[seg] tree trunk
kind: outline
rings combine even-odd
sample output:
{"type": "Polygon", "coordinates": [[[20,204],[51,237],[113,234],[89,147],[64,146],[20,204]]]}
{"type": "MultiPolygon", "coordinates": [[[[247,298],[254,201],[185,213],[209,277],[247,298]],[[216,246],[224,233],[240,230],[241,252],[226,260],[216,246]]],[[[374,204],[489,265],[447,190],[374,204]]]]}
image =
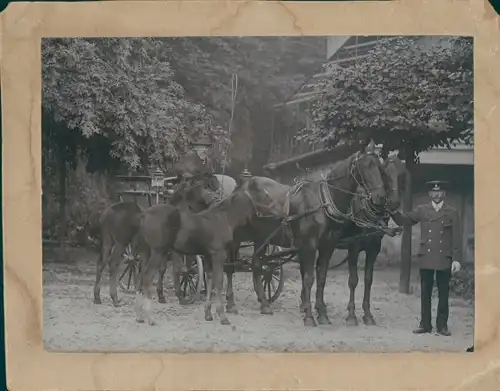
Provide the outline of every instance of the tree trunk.
{"type": "Polygon", "coordinates": [[[67,177],[66,162],[64,150],[64,146],[61,146],[58,150],[58,163],[59,185],[59,224],[60,228],[59,233],[60,248],[63,252],[65,248],[65,243],[67,232],[66,209],[66,181],[67,177]]]}
{"type": "MultiPolygon", "coordinates": [[[[409,294],[410,292],[411,265],[412,251],[412,226],[405,225],[402,238],[401,251],[400,278],[399,289],[400,293],[409,294]]],[[[403,196],[403,212],[408,212],[412,210],[412,185],[411,181],[414,165],[414,152],[411,145],[406,145],[405,152],[406,167],[408,174],[405,189],[403,196]]]]}

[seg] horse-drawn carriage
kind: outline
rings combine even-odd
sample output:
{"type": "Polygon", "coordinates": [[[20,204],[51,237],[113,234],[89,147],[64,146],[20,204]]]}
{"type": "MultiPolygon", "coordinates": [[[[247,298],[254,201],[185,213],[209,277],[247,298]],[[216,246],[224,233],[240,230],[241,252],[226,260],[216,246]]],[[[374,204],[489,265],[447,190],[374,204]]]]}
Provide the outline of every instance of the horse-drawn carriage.
{"type": "MultiPolygon", "coordinates": [[[[116,177],[119,201],[133,201],[144,209],[159,203],[168,202],[173,191],[175,177],[164,177],[160,170],[156,170],[152,176],[136,175],[122,175],[116,177]]],[[[182,256],[183,267],[178,276],[174,277],[180,279],[180,296],[185,301],[194,301],[201,297],[201,294],[205,293],[207,285],[203,260],[201,256],[182,256]]],[[[257,277],[261,280],[267,300],[274,302],[282,292],[284,284],[283,264],[290,259],[281,257],[273,257],[281,248],[271,245],[266,249],[265,260],[261,267],[261,273],[254,276],[254,287],[257,283],[257,277]]],[[[123,292],[130,294],[135,293],[136,289],[135,285],[141,266],[139,255],[134,249],[131,243],[125,249],[123,266],[118,278],[118,284],[123,292]]],[[[236,258],[225,266],[237,272],[252,272],[252,259],[254,243],[245,242],[240,245],[236,258]]],[[[215,175],[219,183],[220,192],[228,194],[234,189],[235,182],[232,178],[224,175],[215,175]]],[[[248,177],[250,173],[246,169],[241,177],[248,177]]]]}
{"type": "MultiPolygon", "coordinates": [[[[120,220],[129,223],[128,235],[112,248],[110,295],[116,307],[117,266],[127,244],[136,241],[138,229],[142,230],[141,238],[148,249],[149,256],[140,280],[136,278],[143,261],[136,256],[131,243],[126,258],[125,271],[120,275],[120,285],[130,292],[135,292],[136,281],[140,283],[136,307],[137,321],[154,323],[151,317],[151,290],[155,273],[159,271],[158,302],[164,302],[162,281],[166,266],[164,259],[167,251],[174,255],[174,287],[180,301],[183,297],[193,299],[204,289],[208,292],[205,307],[205,320],[212,320],[211,301],[214,287],[218,314],[222,324],[231,324],[224,313],[222,297],[224,268],[227,276],[227,311],[235,309],[231,278],[235,271],[251,270],[255,289],[263,314],[272,314],[270,304],[278,298],[283,287],[283,265],[298,258],[302,280],[301,305],[306,326],[315,325],[311,303],[311,290],[316,270],[317,287],[315,308],[318,312],[318,323],[329,323],[323,296],[329,260],[334,250],[347,242],[349,267],[349,287],[351,291],[348,321],[357,322],[354,311],[354,291],[357,285],[357,266],[359,251],[366,251],[365,277],[364,318],[365,324],[374,324],[369,302],[373,268],[384,234],[396,235],[397,231],[387,226],[390,212],[399,207],[400,195],[405,176],[404,165],[397,157],[388,157],[381,162],[372,143],[353,153],[333,167],[328,176],[317,181],[300,181],[291,187],[265,177],[252,177],[238,187],[232,178],[211,173],[182,178],[170,201],[158,207],[144,208],[168,200],[168,192],[161,192],[169,183],[168,179],[155,175],[146,182],[144,177],[120,177],[123,181],[143,183],[142,188],[127,189],[120,192],[121,199],[133,197],[135,202],[115,204],[115,211],[108,213],[108,226],[103,226],[103,233],[111,227],[120,232],[120,220]],[[209,191],[196,183],[201,177],[211,181],[217,177],[218,190],[225,190],[224,177],[235,185],[216,204],[209,191]],[[241,249],[255,246],[252,257],[243,257],[241,249]],[[184,257],[184,269],[179,274],[178,254],[191,254],[184,257]],[[129,220],[119,219],[122,209],[129,220]],[[198,254],[205,254],[211,258],[203,259],[198,254]],[[183,289],[178,288],[181,278],[183,289]]],[[[111,248],[110,242],[104,246],[99,262],[93,301],[100,305],[99,289],[100,277],[105,263],[103,259],[111,248]]]]}

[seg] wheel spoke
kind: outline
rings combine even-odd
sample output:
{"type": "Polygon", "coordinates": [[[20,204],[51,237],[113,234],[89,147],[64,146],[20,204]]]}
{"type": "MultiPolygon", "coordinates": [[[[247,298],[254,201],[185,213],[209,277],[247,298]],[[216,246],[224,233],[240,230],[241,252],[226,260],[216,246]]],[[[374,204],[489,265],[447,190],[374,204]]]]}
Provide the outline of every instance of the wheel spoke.
{"type": "Polygon", "coordinates": [[[269,283],[270,285],[270,290],[272,287],[272,289],[273,295],[275,291],[276,293],[276,287],[274,283],[274,281],[272,278],[269,283]]]}
{"type": "Polygon", "coordinates": [[[133,268],[130,268],[129,276],[128,278],[127,289],[130,289],[130,286],[132,277],[134,270],[133,268]]]}
{"type": "Polygon", "coordinates": [[[121,281],[127,272],[128,270],[129,272],[130,266],[131,265],[127,265],[122,274],[119,278],[119,281],[121,281]]]}

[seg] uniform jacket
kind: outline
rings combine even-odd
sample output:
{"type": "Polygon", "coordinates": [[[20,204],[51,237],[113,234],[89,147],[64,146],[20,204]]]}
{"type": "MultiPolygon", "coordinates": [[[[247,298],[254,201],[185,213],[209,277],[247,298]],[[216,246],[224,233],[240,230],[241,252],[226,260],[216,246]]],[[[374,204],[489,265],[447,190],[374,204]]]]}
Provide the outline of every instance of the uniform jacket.
{"type": "Polygon", "coordinates": [[[418,264],[421,269],[432,269],[441,270],[450,268],[453,261],[461,262],[462,248],[461,244],[462,232],[458,212],[452,207],[444,203],[439,211],[436,211],[431,203],[417,206],[412,212],[403,214],[398,212],[392,216],[393,220],[399,225],[414,225],[420,222],[421,230],[420,246],[418,256],[418,264]]]}

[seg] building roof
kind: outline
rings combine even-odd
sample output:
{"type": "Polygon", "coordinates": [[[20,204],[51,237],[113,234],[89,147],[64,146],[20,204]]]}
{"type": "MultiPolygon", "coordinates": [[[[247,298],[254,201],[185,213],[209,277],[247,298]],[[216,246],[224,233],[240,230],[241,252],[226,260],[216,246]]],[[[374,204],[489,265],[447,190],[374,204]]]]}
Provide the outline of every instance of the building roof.
{"type": "Polygon", "coordinates": [[[282,103],[274,106],[277,107],[294,104],[310,100],[315,95],[319,93],[313,90],[309,85],[326,78],[335,67],[351,65],[360,59],[366,57],[368,52],[372,49],[378,40],[388,37],[376,36],[346,36],[344,37],[328,37],[327,53],[326,60],[322,68],[308,78],[304,84],[282,103]]]}

